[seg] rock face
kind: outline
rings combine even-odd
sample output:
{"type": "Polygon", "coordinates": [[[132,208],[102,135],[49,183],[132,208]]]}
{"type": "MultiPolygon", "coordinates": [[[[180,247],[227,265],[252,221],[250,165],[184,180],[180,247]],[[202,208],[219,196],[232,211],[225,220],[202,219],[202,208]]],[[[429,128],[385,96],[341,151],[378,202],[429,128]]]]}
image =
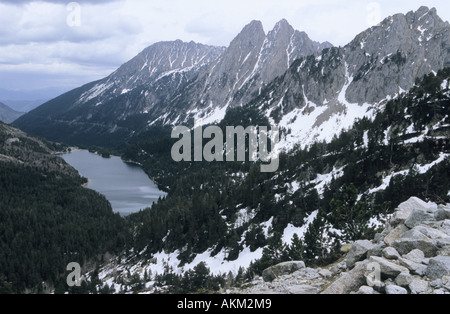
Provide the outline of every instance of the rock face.
{"type": "MultiPolygon", "coordinates": [[[[360,294],[450,294],[450,257],[448,253],[450,249],[450,222],[447,215],[448,206],[439,206],[426,203],[416,198],[412,198],[400,205],[382,233],[376,236],[377,242],[363,240],[355,242],[345,258],[338,263],[325,268],[316,270],[308,268],[303,268],[299,271],[287,271],[270,283],[254,282],[253,286],[245,290],[228,291],[232,293],[285,293],[360,294]]],[[[271,269],[287,269],[284,264],[275,266],[271,269]]],[[[290,265],[304,265],[297,262],[290,265]]],[[[273,272],[269,268],[268,273],[273,272]]]]}
{"type": "Polygon", "coordinates": [[[361,33],[351,42],[343,47],[335,47],[323,50],[319,56],[310,56],[297,60],[286,73],[270,85],[255,102],[255,107],[263,107],[275,122],[292,131],[287,140],[296,143],[300,142],[306,146],[314,139],[329,141],[334,134],[325,134],[322,129],[331,128],[336,132],[348,127],[346,123],[352,124],[355,118],[371,117],[374,110],[387,100],[394,97],[403,91],[409,90],[414,84],[416,75],[422,76],[428,73],[450,65],[450,25],[439,18],[435,9],[421,7],[418,11],[395,15],[387,18],[380,24],[361,33]],[[303,128],[291,121],[308,121],[303,128]]]}
{"type": "Polygon", "coordinates": [[[271,267],[263,271],[263,277],[264,281],[269,282],[270,282],[276,279],[277,277],[293,273],[298,270],[303,269],[306,267],[304,262],[285,262],[287,263],[282,263],[271,267]]]}

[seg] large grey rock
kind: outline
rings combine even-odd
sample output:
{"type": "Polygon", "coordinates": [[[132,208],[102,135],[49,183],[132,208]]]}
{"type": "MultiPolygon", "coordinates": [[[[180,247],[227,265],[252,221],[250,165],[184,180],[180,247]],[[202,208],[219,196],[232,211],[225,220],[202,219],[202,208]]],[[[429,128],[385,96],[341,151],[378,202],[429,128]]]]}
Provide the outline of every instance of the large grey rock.
{"type": "Polygon", "coordinates": [[[318,294],[318,288],[316,287],[305,285],[295,285],[288,287],[287,290],[290,294],[305,295],[313,295],[318,294]]]}
{"type": "Polygon", "coordinates": [[[409,283],[409,288],[412,294],[423,294],[428,292],[430,288],[430,286],[428,282],[424,280],[418,278],[414,278],[410,284],[409,283]]]}
{"type": "Polygon", "coordinates": [[[379,257],[383,255],[383,251],[386,247],[386,244],[383,242],[382,242],[374,245],[367,253],[367,257],[375,256],[379,256],[379,257]]]}
{"type": "Polygon", "coordinates": [[[402,266],[396,264],[385,259],[381,257],[377,257],[373,256],[368,260],[372,263],[374,263],[379,264],[382,277],[387,278],[396,278],[400,273],[409,271],[408,269],[402,266]]]}
{"type": "Polygon", "coordinates": [[[401,239],[397,240],[392,243],[392,247],[394,247],[402,255],[408,254],[410,252],[415,249],[419,249],[424,253],[426,257],[431,257],[435,256],[438,251],[438,247],[429,239],[421,239],[407,238],[405,239],[401,239]]]}
{"type": "Polygon", "coordinates": [[[423,263],[423,262],[425,258],[425,254],[420,250],[416,249],[414,250],[413,250],[404,256],[404,258],[414,262],[417,263],[423,263]]]}
{"type": "Polygon", "coordinates": [[[401,257],[397,250],[396,249],[391,247],[388,247],[384,249],[382,253],[383,253],[383,257],[390,260],[396,260],[400,258],[401,257]]]}
{"type": "Polygon", "coordinates": [[[408,287],[411,282],[413,281],[414,277],[408,272],[401,272],[395,279],[395,283],[399,286],[404,287],[408,287]]]}
{"type": "Polygon", "coordinates": [[[439,250],[437,254],[435,255],[444,256],[450,256],[450,239],[448,238],[444,239],[439,239],[435,240],[435,243],[439,250]]]}
{"type": "Polygon", "coordinates": [[[427,236],[418,230],[419,229],[415,227],[415,228],[409,230],[402,234],[401,239],[407,239],[424,240],[431,240],[427,236]]]}
{"type": "Polygon", "coordinates": [[[361,295],[369,295],[380,294],[376,291],[375,291],[373,287],[365,286],[361,286],[357,292],[356,293],[356,294],[361,295]]]}
{"type": "Polygon", "coordinates": [[[361,286],[366,285],[366,277],[365,275],[367,270],[367,266],[370,262],[366,260],[365,261],[356,263],[355,267],[347,273],[343,273],[343,275],[331,284],[327,289],[322,292],[322,294],[348,294],[352,292],[358,291],[361,286]]]}
{"type": "Polygon", "coordinates": [[[386,294],[391,295],[404,295],[408,294],[408,291],[404,288],[399,286],[393,285],[387,285],[385,288],[386,294]]]}
{"type": "Polygon", "coordinates": [[[270,282],[274,280],[279,276],[291,274],[297,271],[306,267],[304,262],[300,261],[297,261],[293,262],[287,262],[276,265],[264,270],[262,275],[265,282],[270,282]]]}
{"type": "Polygon", "coordinates": [[[398,261],[399,261],[399,264],[407,268],[413,273],[421,276],[425,275],[425,274],[427,267],[426,265],[419,263],[417,263],[408,259],[400,257],[398,261]]]}
{"type": "Polygon", "coordinates": [[[426,275],[430,280],[434,280],[444,278],[442,277],[450,275],[450,256],[437,256],[439,257],[432,258],[430,259],[428,267],[426,271],[426,275]]]}
{"type": "Polygon", "coordinates": [[[354,243],[350,251],[347,256],[346,261],[347,266],[349,269],[354,267],[355,263],[363,259],[367,256],[367,252],[373,248],[375,246],[370,241],[366,240],[361,240],[354,243]]]}
{"type": "Polygon", "coordinates": [[[420,199],[416,197],[411,197],[409,200],[399,205],[393,217],[390,222],[391,224],[396,226],[397,225],[405,222],[410,216],[415,209],[421,209],[428,210],[430,206],[426,203],[420,199]]]}
{"type": "Polygon", "coordinates": [[[431,221],[435,220],[434,214],[435,213],[427,208],[415,208],[409,216],[405,221],[404,223],[407,227],[412,229],[413,228],[418,225],[426,221],[431,221]]]}
{"type": "Polygon", "coordinates": [[[450,219],[445,219],[447,220],[437,222],[432,226],[435,228],[436,228],[442,232],[443,232],[449,236],[450,236],[450,219]]]}
{"type": "Polygon", "coordinates": [[[319,270],[319,275],[325,278],[331,278],[333,276],[333,272],[327,269],[323,269],[319,270]]]}
{"type": "Polygon", "coordinates": [[[389,232],[387,236],[384,238],[384,242],[389,246],[391,246],[393,242],[401,238],[403,234],[410,230],[410,229],[403,224],[399,224],[399,225],[389,232]]]}
{"type": "Polygon", "coordinates": [[[417,235],[421,234],[425,236],[430,239],[442,239],[449,238],[450,240],[450,236],[448,235],[444,232],[435,228],[429,226],[423,225],[419,225],[417,226],[416,226],[411,230],[407,232],[402,236],[405,237],[411,237],[408,235],[412,234],[416,234],[417,235]]]}
{"type": "Polygon", "coordinates": [[[450,276],[444,276],[442,279],[442,284],[444,287],[444,288],[450,292],[450,276]]]}
{"type": "Polygon", "coordinates": [[[435,213],[435,219],[439,221],[443,220],[450,219],[450,206],[448,205],[444,206],[440,205],[435,213]]]}

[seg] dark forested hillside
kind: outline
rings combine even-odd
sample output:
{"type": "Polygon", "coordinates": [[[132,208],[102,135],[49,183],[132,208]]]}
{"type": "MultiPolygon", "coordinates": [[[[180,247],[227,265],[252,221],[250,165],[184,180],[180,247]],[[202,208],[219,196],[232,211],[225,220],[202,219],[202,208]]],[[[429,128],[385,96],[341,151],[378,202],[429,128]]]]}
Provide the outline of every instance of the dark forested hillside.
{"type": "Polygon", "coordinates": [[[43,282],[48,287],[56,287],[57,291],[67,291],[66,280],[66,265],[71,262],[76,262],[82,265],[88,261],[93,261],[106,252],[116,253],[123,249],[126,237],[123,219],[113,213],[110,204],[104,197],[93,191],[82,187],[85,180],[61,159],[53,155],[54,149],[63,147],[31,137],[12,127],[0,123],[0,293],[40,292],[44,290],[43,282]]]}
{"type": "MultiPolygon", "coordinates": [[[[264,267],[291,258],[299,258],[280,242],[280,236],[289,224],[299,228],[305,224],[305,218],[315,212],[316,218],[309,226],[301,241],[302,252],[301,257],[310,264],[321,264],[331,260],[341,244],[363,238],[373,237],[377,229],[368,222],[374,219],[380,222],[402,202],[414,195],[438,203],[449,202],[450,178],[450,147],[449,92],[450,68],[436,74],[431,74],[418,81],[411,91],[388,102],[372,120],[364,119],[357,121],[352,128],[339,134],[329,143],[317,143],[305,149],[297,148],[281,155],[279,172],[271,174],[260,173],[258,165],[249,163],[188,163],[174,164],[157,172],[161,180],[170,186],[168,197],[147,210],[129,217],[129,221],[135,228],[134,247],[148,259],[158,252],[180,252],[181,265],[192,262],[196,255],[212,248],[212,256],[222,251],[227,252],[226,260],[235,260],[245,248],[256,249],[265,247],[263,259],[252,265],[252,272],[260,272],[264,267]],[[268,234],[261,228],[271,222],[268,234]],[[242,211],[247,213],[242,222],[242,211]],[[279,249],[285,254],[274,254],[279,249]]],[[[169,151],[160,146],[159,153],[146,154],[147,141],[143,139],[130,145],[128,154],[139,147],[135,155],[151,173],[156,173],[155,156],[162,156],[169,151]],[[146,160],[152,160],[151,167],[147,166],[146,160]]],[[[256,110],[250,108],[229,110],[227,117],[235,116],[246,117],[251,121],[258,121],[259,117],[256,110]]]]}

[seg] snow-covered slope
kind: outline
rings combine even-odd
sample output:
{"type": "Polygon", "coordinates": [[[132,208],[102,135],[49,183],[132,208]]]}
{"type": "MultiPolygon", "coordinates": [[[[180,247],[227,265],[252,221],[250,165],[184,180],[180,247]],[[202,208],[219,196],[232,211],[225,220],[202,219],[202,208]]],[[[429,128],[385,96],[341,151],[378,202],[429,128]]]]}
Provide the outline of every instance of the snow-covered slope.
{"type": "Polygon", "coordinates": [[[395,15],[386,19],[378,25],[360,34],[350,43],[344,47],[325,49],[319,56],[310,56],[297,60],[283,76],[272,83],[253,104],[258,107],[271,117],[273,123],[278,123],[289,132],[282,141],[283,148],[290,149],[297,143],[304,147],[323,140],[328,142],[336,135],[353,125],[355,119],[366,117],[371,118],[389,100],[410,89],[417,78],[450,65],[450,28],[448,22],[443,22],[437,14],[436,10],[421,7],[418,11],[395,15]]]}
{"type": "Polygon", "coordinates": [[[228,189],[229,194],[237,198],[239,189],[251,180],[251,190],[256,194],[263,184],[266,188],[264,195],[269,196],[268,215],[261,214],[265,206],[262,198],[253,203],[234,199],[232,214],[224,201],[218,208],[218,213],[226,226],[224,238],[204,251],[191,252],[186,262],[186,250],[195,243],[186,243],[177,249],[170,249],[165,246],[169,237],[173,237],[170,228],[162,241],[163,248],[153,252],[149,244],[138,252],[133,252],[125,258],[114,258],[100,269],[99,278],[117,291],[129,288],[126,279],[130,272],[144,281],[145,291],[153,291],[156,275],[173,273],[181,275],[202,263],[215,275],[232,273],[236,275],[241,267],[246,268],[264,255],[264,250],[268,245],[252,246],[250,234],[259,228],[260,236],[266,239],[274,238],[276,229],[284,245],[291,245],[295,234],[305,243],[305,252],[311,250],[311,242],[325,252],[332,250],[337,240],[342,241],[347,231],[335,225],[332,212],[324,209],[348,181],[360,183],[356,188],[357,201],[365,202],[365,208],[368,212],[366,224],[370,227],[383,227],[386,220],[390,217],[389,212],[375,208],[387,198],[396,205],[413,195],[427,196],[442,202],[450,189],[447,172],[450,159],[450,122],[447,109],[450,102],[449,82],[450,68],[436,74],[429,74],[409,91],[388,102],[371,122],[368,118],[364,124],[355,124],[344,137],[333,140],[329,145],[316,143],[316,148],[309,151],[297,150],[285,157],[285,164],[281,166],[280,171],[258,181],[248,173],[227,174],[235,183],[235,194],[228,189]],[[232,259],[230,247],[222,242],[232,234],[238,234],[231,246],[240,248],[232,259]]]}

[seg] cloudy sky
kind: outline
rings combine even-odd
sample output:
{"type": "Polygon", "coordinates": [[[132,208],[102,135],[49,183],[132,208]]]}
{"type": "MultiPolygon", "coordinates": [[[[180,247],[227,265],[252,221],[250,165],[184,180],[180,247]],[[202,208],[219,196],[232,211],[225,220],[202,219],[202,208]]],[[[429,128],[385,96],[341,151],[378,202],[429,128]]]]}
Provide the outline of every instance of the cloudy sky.
{"type": "Polygon", "coordinates": [[[0,89],[27,90],[55,87],[70,89],[106,76],[154,42],[179,39],[213,45],[227,46],[245,25],[254,20],[262,21],[266,31],[270,31],[278,20],[286,18],[294,28],[307,32],[312,39],[318,41],[329,41],[336,45],[345,45],[360,32],[377,23],[383,18],[396,13],[406,13],[423,5],[437,8],[439,15],[445,20],[450,20],[450,0],[379,0],[237,0],[81,0],[74,2],[67,0],[48,0],[42,1],[20,0],[0,0],[0,89]]]}

